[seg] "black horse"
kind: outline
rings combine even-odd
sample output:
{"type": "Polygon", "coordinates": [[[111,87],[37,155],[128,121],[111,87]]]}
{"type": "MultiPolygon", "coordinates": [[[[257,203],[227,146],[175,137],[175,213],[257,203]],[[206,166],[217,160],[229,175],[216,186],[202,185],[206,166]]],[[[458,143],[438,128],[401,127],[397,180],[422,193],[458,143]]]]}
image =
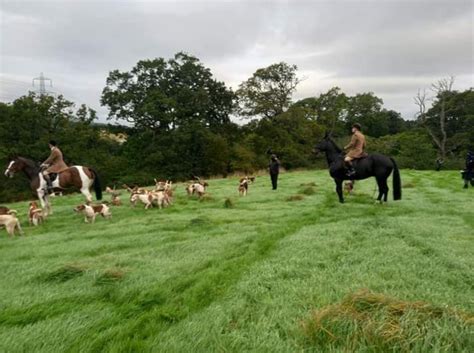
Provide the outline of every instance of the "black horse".
{"type": "Polygon", "coordinates": [[[388,191],[387,180],[393,170],[393,194],[394,200],[401,200],[401,182],[399,170],[394,159],[380,154],[371,154],[364,158],[353,161],[353,165],[356,172],[354,176],[350,177],[346,175],[346,170],[343,159],[344,155],[342,151],[327,133],[323,140],[315,146],[315,150],[325,152],[331,177],[335,180],[336,188],[340,203],[344,202],[342,185],[344,180],[359,180],[371,177],[375,177],[378,185],[379,190],[378,201],[387,201],[388,191]]]}

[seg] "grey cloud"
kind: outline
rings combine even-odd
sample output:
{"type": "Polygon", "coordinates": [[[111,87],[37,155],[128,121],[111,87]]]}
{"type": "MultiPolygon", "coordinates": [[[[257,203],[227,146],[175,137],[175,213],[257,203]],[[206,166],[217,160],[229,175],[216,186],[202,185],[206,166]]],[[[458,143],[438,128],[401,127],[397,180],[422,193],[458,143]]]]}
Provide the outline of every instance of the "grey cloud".
{"type": "Polygon", "coordinates": [[[115,69],[128,70],[140,59],[159,57],[167,58],[182,50],[197,56],[213,71],[218,79],[235,88],[258,68],[280,61],[297,64],[301,75],[307,77],[298,90],[296,98],[315,94],[336,85],[352,94],[361,91],[372,91],[383,98],[388,108],[409,112],[412,104],[412,96],[417,88],[426,86],[440,77],[452,74],[463,78],[459,83],[461,88],[473,87],[473,5],[471,1],[390,0],[386,1],[361,0],[351,1],[151,1],[61,1],[57,0],[7,1],[0,3],[1,25],[0,99],[9,99],[24,92],[32,77],[43,71],[54,80],[55,88],[79,103],[85,102],[98,110],[103,117],[107,114],[106,108],[99,106],[100,95],[109,70],[115,69]]]}

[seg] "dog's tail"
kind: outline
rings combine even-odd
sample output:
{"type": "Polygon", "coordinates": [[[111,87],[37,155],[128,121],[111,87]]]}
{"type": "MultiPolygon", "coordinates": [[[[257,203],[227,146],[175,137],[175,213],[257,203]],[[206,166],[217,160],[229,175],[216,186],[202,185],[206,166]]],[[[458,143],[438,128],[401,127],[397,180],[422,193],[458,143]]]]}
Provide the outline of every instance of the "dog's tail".
{"type": "Polygon", "coordinates": [[[15,210],[10,210],[6,213],[10,215],[15,215],[16,216],[18,212],[15,210]]]}
{"type": "Polygon", "coordinates": [[[123,184],[122,187],[126,189],[128,192],[133,193],[134,191],[133,189],[126,184],[123,184]]]}

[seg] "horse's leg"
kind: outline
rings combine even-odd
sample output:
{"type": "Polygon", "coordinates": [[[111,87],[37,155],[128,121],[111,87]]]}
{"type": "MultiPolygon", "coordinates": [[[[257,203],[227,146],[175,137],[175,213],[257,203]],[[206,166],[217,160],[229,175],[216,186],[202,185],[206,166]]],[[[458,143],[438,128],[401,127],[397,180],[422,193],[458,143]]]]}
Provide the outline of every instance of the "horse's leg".
{"type": "Polygon", "coordinates": [[[39,184],[37,189],[36,189],[39,201],[40,201],[41,206],[44,210],[44,213],[45,217],[49,215],[53,214],[53,212],[49,201],[49,197],[47,191],[47,187],[46,182],[41,174],[39,174],[39,184]]]}
{"type": "Polygon", "coordinates": [[[387,201],[389,190],[389,188],[387,183],[387,179],[383,179],[383,190],[384,196],[383,198],[384,202],[388,202],[387,201]]]}
{"type": "Polygon", "coordinates": [[[53,212],[50,201],[49,196],[46,191],[44,197],[45,206],[46,204],[47,214],[52,216],[53,212]]]}
{"type": "Polygon", "coordinates": [[[92,196],[90,191],[88,190],[90,189],[81,189],[82,194],[86,197],[87,202],[92,202],[92,196]]]}
{"type": "Polygon", "coordinates": [[[40,186],[37,190],[38,199],[39,199],[42,208],[43,208],[45,217],[52,214],[53,213],[52,210],[47,194],[44,189],[40,186]]]}
{"type": "Polygon", "coordinates": [[[379,203],[383,202],[381,201],[384,194],[384,192],[383,179],[380,177],[376,177],[377,185],[378,185],[378,189],[379,193],[378,194],[377,201],[375,201],[379,203]]]}
{"type": "Polygon", "coordinates": [[[86,169],[83,167],[76,167],[77,170],[79,174],[79,180],[75,180],[74,183],[75,183],[75,187],[79,188],[81,193],[85,196],[87,202],[92,202],[92,196],[90,192],[90,189],[93,183],[93,182],[90,178],[86,173],[84,169],[86,169]]]}
{"type": "Polygon", "coordinates": [[[92,196],[88,187],[82,187],[80,191],[81,191],[81,192],[86,198],[87,202],[92,202],[92,196]]]}
{"type": "Polygon", "coordinates": [[[335,179],[336,187],[336,191],[338,195],[340,204],[341,203],[344,203],[343,192],[343,180],[341,179],[335,179]]]}
{"type": "Polygon", "coordinates": [[[38,201],[39,199],[42,208],[46,210],[45,208],[46,204],[45,206],[44,195],[45,193],[43,189],[39,188],[37,190],[38,201]]]}

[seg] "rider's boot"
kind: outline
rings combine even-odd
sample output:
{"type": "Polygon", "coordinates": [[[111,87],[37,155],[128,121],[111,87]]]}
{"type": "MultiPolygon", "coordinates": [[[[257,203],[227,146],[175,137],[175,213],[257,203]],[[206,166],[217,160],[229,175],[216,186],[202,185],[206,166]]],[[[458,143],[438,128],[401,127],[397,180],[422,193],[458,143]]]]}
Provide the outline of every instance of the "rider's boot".
{"type": "Polygon", "coordinates": [[[351,162],[347,162],[345,163],[346,169],[346,175],[349,177],[354,177],[356,173],[356,172],[351,162]]]}
{"type": "Polygon", "coordinates": [[[46,175],[43,175],[45,180],[47,184],[47,191],[49,195],[53,190],[53,187],[51,179],[49,175],[48,174],[44,174],[46,175]]]}

